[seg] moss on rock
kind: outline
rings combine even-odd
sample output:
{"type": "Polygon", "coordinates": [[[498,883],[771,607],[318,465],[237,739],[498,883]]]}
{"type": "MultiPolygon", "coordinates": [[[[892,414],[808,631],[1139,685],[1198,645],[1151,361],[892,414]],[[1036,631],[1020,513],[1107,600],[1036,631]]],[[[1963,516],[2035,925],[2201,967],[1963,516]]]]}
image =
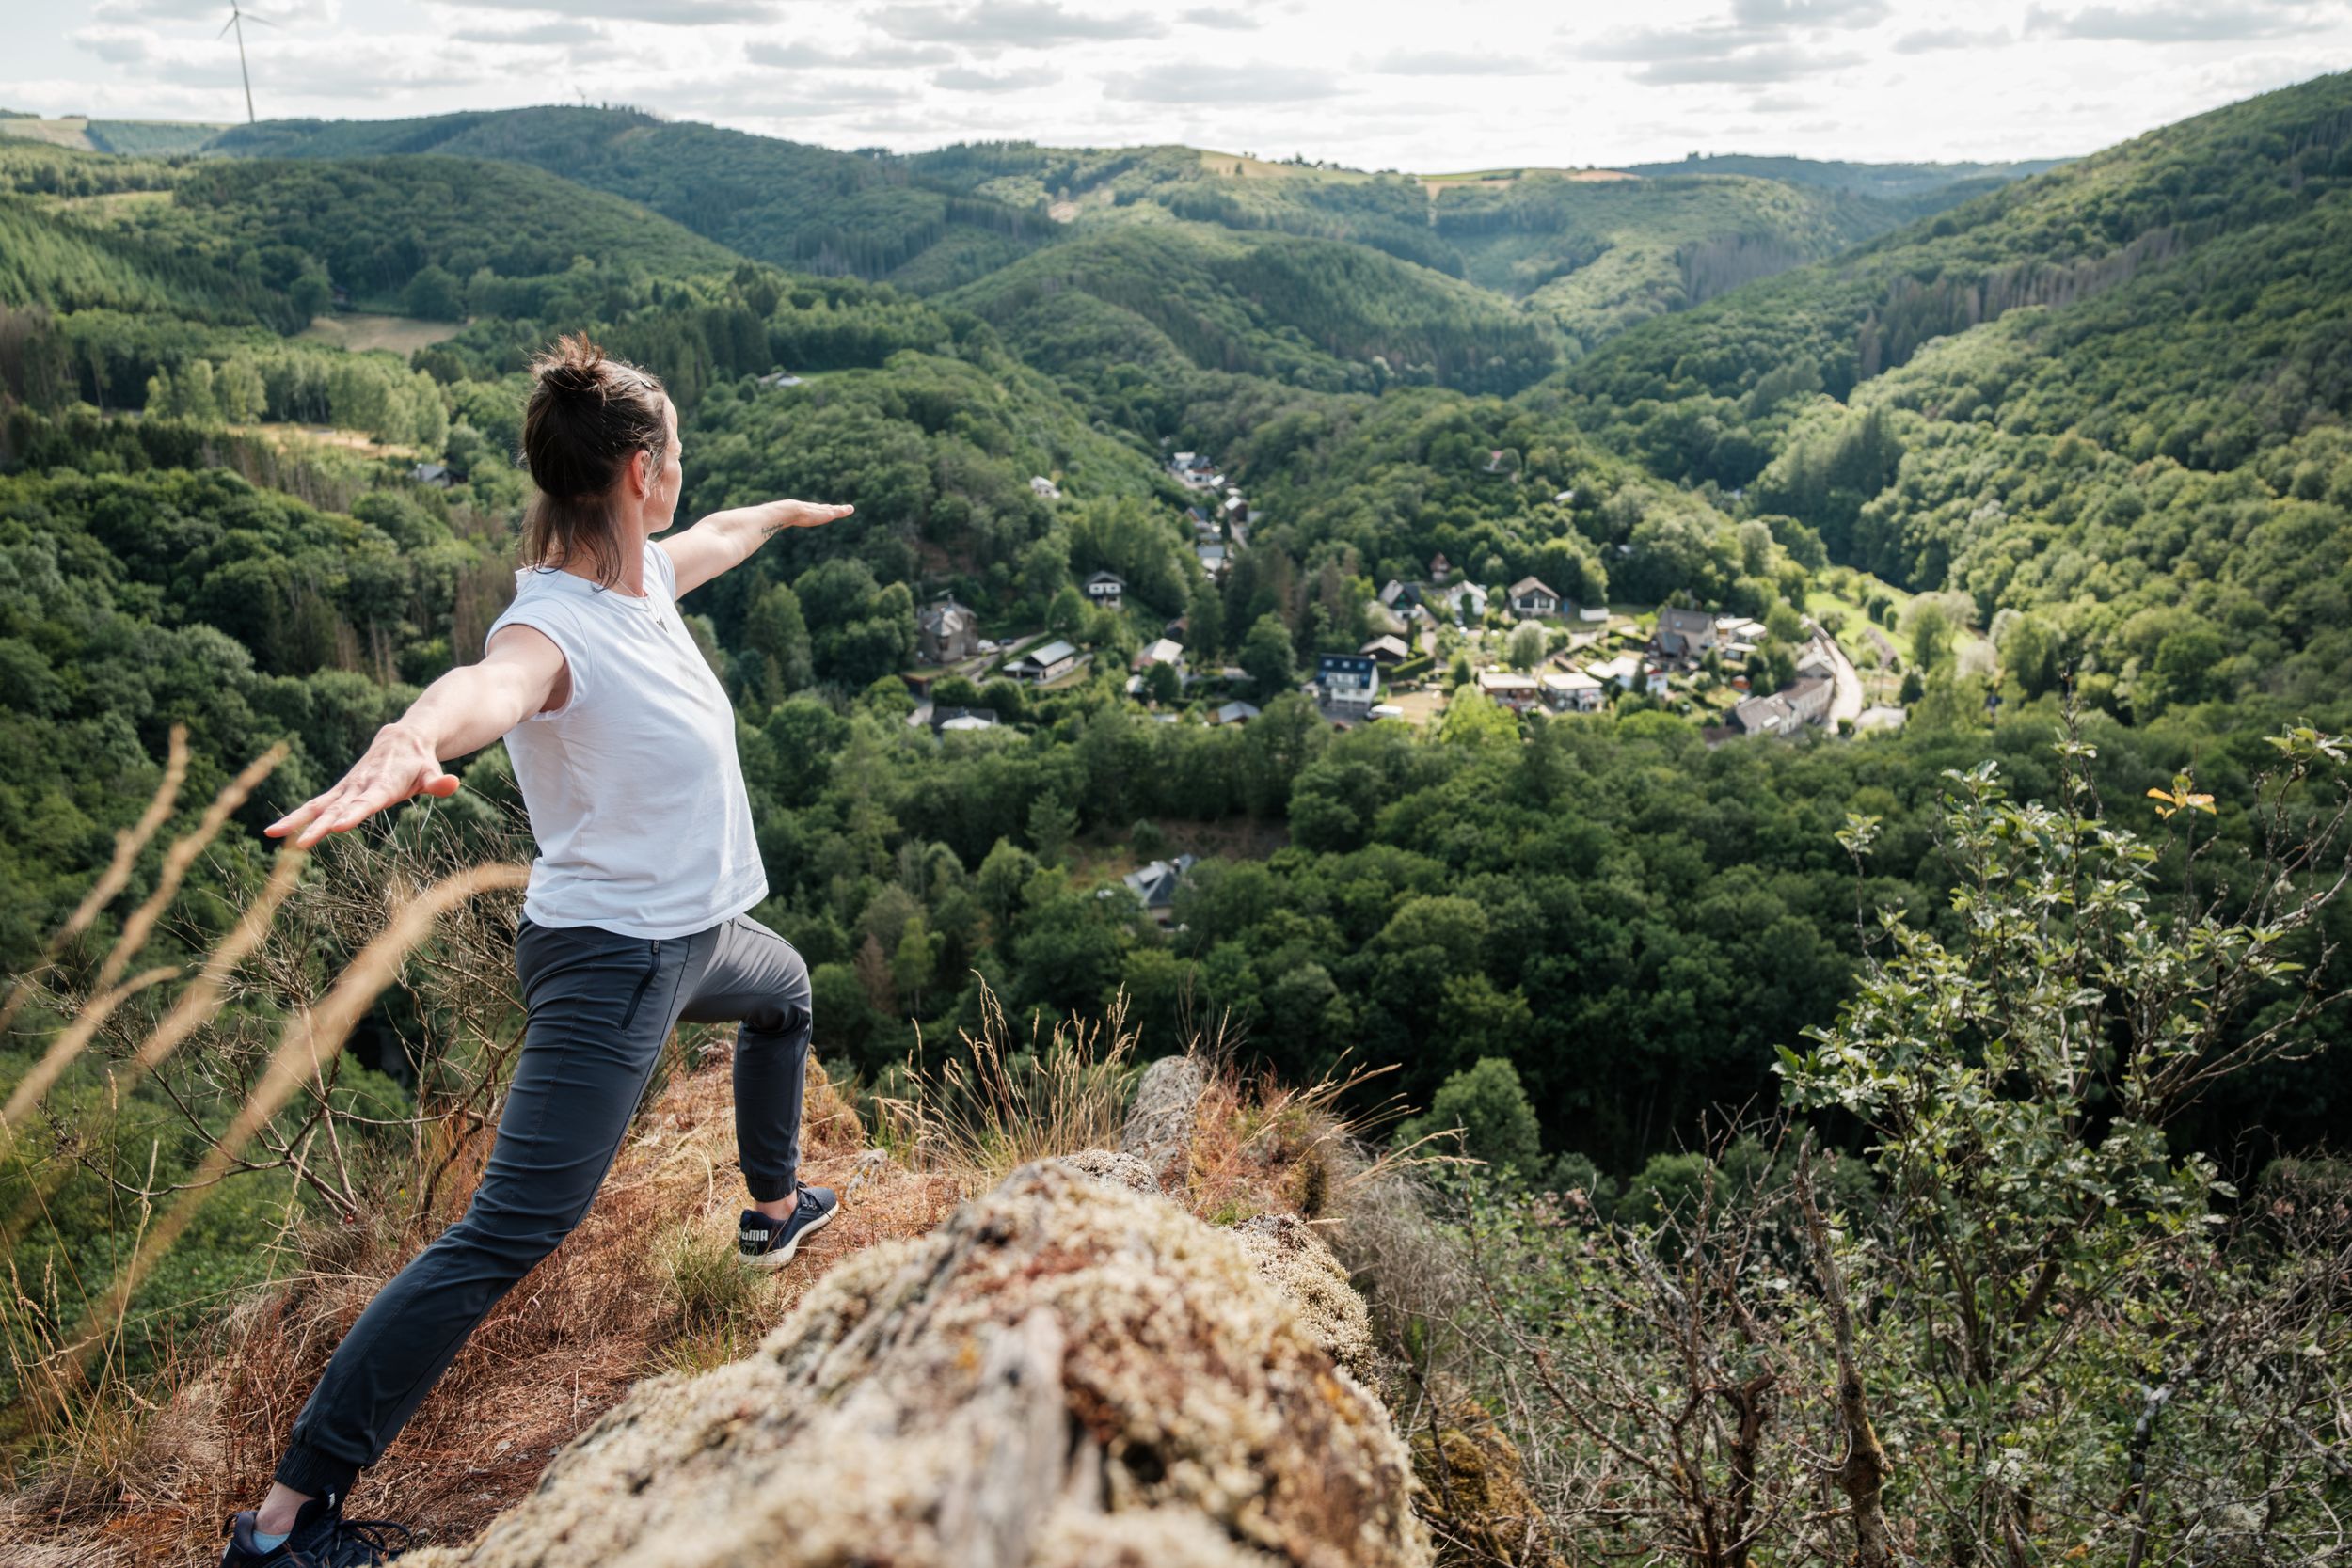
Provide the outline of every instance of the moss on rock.
{"type": "Polygon", "coordinates": [[[554,1460],[537,1490],[469,1545],[418,1554],[417,1568],[701,1568],[722,1564],[1119,1564],[1402,1568],[1430,1561],[1428,1535],[1413,1513],[1411,1458],[1377,1401],[1338,1367],[1287,1295],[1261,1277],[1244,1245],[1155,1197],[1050,1160],[1025,1167],[924,1239],[872,1248],[834,1268],[752,1357],[704,1374],[646,1382],[554,1460]]]}

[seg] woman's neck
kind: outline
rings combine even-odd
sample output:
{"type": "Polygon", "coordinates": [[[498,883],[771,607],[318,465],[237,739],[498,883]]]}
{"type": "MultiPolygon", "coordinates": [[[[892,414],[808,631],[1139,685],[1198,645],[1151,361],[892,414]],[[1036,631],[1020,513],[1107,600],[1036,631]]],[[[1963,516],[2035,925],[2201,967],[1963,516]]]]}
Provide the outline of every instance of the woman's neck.
{"type": "Polygon", "coordinates": [[[652,534],[634,508],[624,506],[614,517],[615,545],[619,555],[618,570],[609,583],[598,575],[599,562],[591,555],[556,562],[557,569],[633,597],[644,597],[644,546],[652,534]]]}

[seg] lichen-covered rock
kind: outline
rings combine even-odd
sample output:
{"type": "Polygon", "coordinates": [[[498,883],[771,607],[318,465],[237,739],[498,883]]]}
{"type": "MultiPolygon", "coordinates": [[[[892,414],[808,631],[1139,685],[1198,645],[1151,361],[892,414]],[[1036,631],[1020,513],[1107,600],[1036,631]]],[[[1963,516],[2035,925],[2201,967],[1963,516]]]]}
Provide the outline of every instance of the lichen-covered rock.
{"type": "Polygon", "coordinates": [[[1187,1054],[1160,1058],[1145,1069],[1122,1132],[1122,1150],[1140,1159],[1162,1180],[1183,1171],[1196,1128],[1200,1101],[1206,1085],[1206,1071],[1200,1058],[1187,1054]]]}
{"type": "Polygon", "coordinates": [[[719,1564],[1082,1568],[1101,1564],[1160,1568],[1403,1568],[1430,1561],[1428,1536],[1411,1509],[1411,1458],[1378,1402],[1335,1366],[1288,1299],[1259,1277],[1242,1243],[1168,1203],[1049,1160],[1020,1170],[927,1238],[872,1248],[837,1265],[752,1357],[705,1374],[650,1380],[557,1457],[536,1491],[468,1546],[419,1553],[416,1568],[716,1568],[719,1564]]]}
{"type": "Polygon", "coordinates": [[[1336,1362],[1360,1378],[1372,1375],[1375,1362],[1368,1308],[1336,1257],[1311,1227],[1292,1214],[1270,1212],[1254,1217],[1232,1231],[1261,1275],[1293,1302],[1310,1334],[1336,1362]]]}
{"type": "Polygon", "coordinates": [[[1156,1177],[1152,1168],[1136,1156],[1123,1152],[1098,1148],[1083,1150],[1061,1157],[1064,1163],[1091,1178],[1140,1194],[1156,1195],[1160,1190],[1156,1177]]]}

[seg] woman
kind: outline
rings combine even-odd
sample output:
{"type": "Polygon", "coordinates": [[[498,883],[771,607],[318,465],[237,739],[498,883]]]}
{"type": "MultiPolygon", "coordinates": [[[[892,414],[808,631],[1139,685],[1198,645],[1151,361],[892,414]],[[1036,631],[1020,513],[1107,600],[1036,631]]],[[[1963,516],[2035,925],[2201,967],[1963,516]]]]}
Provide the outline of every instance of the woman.
{"type": "Polygon", "coordinates": [[[748,559],[771,533],[842,518],[852,508],[786,500],[715,514],[659,546],[651,538],[671,527],[682,478],[675,410],[656,379],[570,336],[538,362],[524,423],[524,454],[540,493],[528,514],[516,599],[488,632],[485,657],[435,681],[338,784],[266,830],[303,847],[419,794],[447,797],[459,785],[439,765],[505,737],[537,845],[516,947],[527,1031],[489,1163],[468,1212],[382,1290],[341,1342],[303,1412],[262,1508],[233,1517],[223,1568],[325,1568],[382,1559],[376,1528],[341,1519],[342,1503],[358,1472],[377,1460],[491,1307],[584,1217],[675,1022],[740,1020],[733,1076],[739,1157],[753,1206],[742,1213],[739,1248],[752,1266],[780,1266],[836,1212],[834,1194],[798,1182],[798,1136],[811,1023],[808,972],[792,947],[745,914],[768,894],[736,750],[732,708],[678,614],[676,597],[748,559]]]}

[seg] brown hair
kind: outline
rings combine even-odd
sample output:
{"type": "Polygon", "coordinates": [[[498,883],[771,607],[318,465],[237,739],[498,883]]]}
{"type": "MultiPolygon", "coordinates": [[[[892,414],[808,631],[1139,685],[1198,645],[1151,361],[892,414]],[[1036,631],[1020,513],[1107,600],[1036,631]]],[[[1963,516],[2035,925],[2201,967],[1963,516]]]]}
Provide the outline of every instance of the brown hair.
{"type": "Polygon", "coordinates": [[[524,411],[522,455],[539,492],[526,510],[522,548],[527,564],[552,568],[583,558],[594,563],[596,582],[609,587],[622,576],[621,544],[612,514],[612,492],[626,464],[643,451],[661,460],[669,448],[663,388],[658,378],[637,367],[608,358],[584,332],[563,336],[530,367],[536,381],[524,411]]]}

